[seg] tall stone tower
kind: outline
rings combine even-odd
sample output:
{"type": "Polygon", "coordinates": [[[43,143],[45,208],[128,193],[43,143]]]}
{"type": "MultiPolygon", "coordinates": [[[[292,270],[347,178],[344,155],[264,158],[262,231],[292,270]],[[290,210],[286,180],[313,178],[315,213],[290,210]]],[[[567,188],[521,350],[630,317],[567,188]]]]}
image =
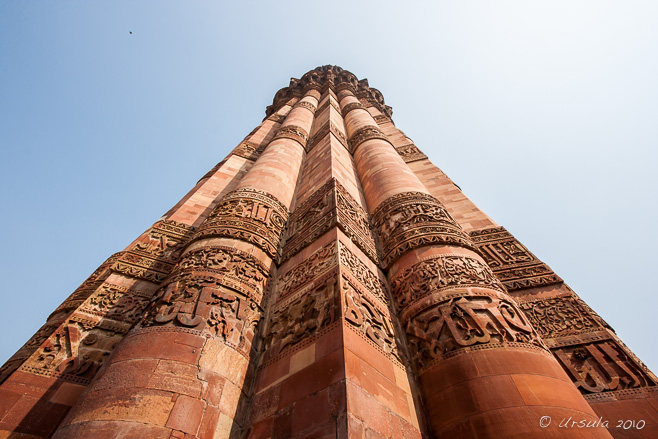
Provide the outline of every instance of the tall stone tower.
{"type": "Polygon", "coordinates": [[[163,217],[122,251],[110,257],[53,312],[45,324],[0,370],[0,437],[35,438],[359,438],[658,437],[658,380],[601,319],[551,269],[477,207],[394,125],[381,93],[339,66],[323,66],[309,72],[278,92],[263,122],[163,217]]]}

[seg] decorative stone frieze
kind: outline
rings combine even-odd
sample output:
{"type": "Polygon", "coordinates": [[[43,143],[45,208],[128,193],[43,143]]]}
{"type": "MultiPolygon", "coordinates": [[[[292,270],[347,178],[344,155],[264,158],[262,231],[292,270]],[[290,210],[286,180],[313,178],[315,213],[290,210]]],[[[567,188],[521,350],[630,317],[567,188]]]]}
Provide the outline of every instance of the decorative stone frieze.
{"type": "Polygon", "coordinates": [[[353,135],[351,135],[349,139],[350,149],[352,153],[364,142],[367,140],[376,139],[380,139],[389,142],[388,138],[382,130],[375,126],[369,126],[365,126],[355,131],[353,135]]]}
{"type": "Polygon", "coordinates": [[[397,147],[396,146],[396,150],[406,163],[408,163],[419,160],[425,159],[428,157],[420,151],[414,144],[410,144],[397,147]]]}
{"type": "Polygon", "coordinates": [[[277,132],[272,141],[279,139],[286,138],[291,139],[296,141],[304,148],[306,148],[306,144],[308,140],[308,133],[301,127],[294,125],[287,125],[280,128],[277,132]]]}
{"type": "Polygon", "coordinates": [[[382,254],[381,258],[384,266],[388,266],[395,260],[411,249],[430,244],[442,244],[457,245],[473,249],[473,244],[457,223],[439,201],[431,195],[419,192],[406,192],[397,194],[389,198],[378,206],[373,213],[372,218],[375,228],[382,242],[382,254]]]}
{"type": "Polygon", "coordinates": [[[340,129],[340,128],[330,121],[328,121],[313,134],[309,140],[307,144],[307,151],[309,152],[323,139],[331,132],[337,140],[349,151],[349,144],[345,135],[340,129]]]}
{"type": "Polygon", "coordinates": [[[320,188],[292,213],[287,230],[285,243],[282,253],[282,261],[287,260],[324,233],[337,226],[372,260],[376,263],[378,262],[374,237],[370,227],[367,213],[337,180],[333,178],[320,188]]]}
{"type": "Polygon", "coordinates": [[[243,141],[234,149],[232,153],[241,157],[245,158],[249,160],[256,160],[260,155],[264,149],[266,145],[253,142],[249,141],[243,141]]]}
{"type": "Polygon", "coordinates": [[[562,279],[555,274],[548,266],[539,260],[502,227],[474,231],[470,233],[471,238],[477,246],[488,265],[492,268],[497,276],[509,291],[514,291],[526,288],[562,283],[562,279]]]}
{"type": "Polygon", "coordinates": [[[226,237],[245,241],[257,245],[272,259],[277,259],[279,243],[288,217],[288,209],[273,196],[263,191],[247,188],[241,188],[226,195],[193,237],[194,240],[213,237],[226,237]]]}

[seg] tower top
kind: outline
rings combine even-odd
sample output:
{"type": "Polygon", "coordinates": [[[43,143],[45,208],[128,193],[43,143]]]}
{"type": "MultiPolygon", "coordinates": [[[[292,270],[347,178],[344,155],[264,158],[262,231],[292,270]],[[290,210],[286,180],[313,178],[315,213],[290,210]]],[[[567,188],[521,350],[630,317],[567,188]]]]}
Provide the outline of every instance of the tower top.
{"type": "Polygon", "coordinates": [[[382,93],[377,89],[370,87],[366,78],[360,80],[352,73],[338,66],[330,65],[323,65],[309,71],[302,76],[301,79],[291,78],[288,86],[281,89],[276,93],[272,104],[266,108],[266,117],[270,116],[294,97],[301,98],[306,91],[313,88],[323,92],[329,89],[335,90],[344,87],[350,88],[360,100],[375,106],[377,109],[390,118],[392,114],[392,108],[386,105],[382,93]]]}

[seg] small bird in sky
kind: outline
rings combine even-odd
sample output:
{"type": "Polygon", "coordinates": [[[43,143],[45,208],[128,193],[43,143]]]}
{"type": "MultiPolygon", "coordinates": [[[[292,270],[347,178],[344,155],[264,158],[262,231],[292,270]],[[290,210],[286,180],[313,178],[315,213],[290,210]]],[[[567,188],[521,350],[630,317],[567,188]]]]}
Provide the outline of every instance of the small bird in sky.
{"type": "Polygon", "coordinates": [[[131,36],[133,33],[132,31],[129,32],[131,36]]]}

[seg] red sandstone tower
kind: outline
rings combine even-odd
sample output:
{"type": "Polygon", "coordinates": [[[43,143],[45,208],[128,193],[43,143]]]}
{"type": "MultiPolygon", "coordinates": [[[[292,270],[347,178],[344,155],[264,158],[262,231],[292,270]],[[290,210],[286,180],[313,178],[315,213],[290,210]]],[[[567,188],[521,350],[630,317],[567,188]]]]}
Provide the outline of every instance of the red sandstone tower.
{"type": "Polygon", "coordinates": [[[601,319],[549,268],[472,203],[394,124],[380,92],[339,67],[325,66],[309,72],[277,93],[264,121],[162,218],[122,251],[108,258],[49,318],[46,323],[0,370],[0,438],[365,438],[658,437],[658,380],[601,319]]]}

